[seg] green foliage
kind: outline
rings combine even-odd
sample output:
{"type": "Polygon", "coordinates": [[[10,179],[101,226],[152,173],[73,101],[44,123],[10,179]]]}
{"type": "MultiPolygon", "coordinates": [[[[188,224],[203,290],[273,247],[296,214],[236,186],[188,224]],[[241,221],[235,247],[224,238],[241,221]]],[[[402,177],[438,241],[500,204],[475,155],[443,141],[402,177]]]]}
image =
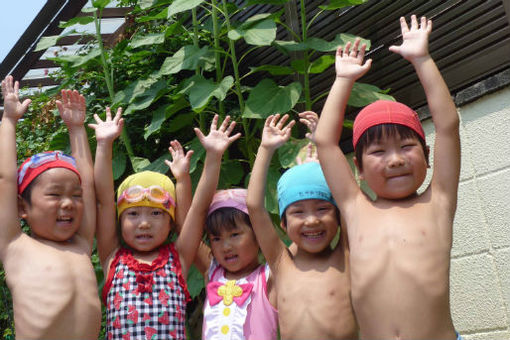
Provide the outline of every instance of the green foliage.
{"type": "MultiPolygon", "coordinates": [[[[242,130],[244,136],[228,150],[221,167],[220,188],[245,187],[260,140],[263,119],[274,113],[289,113],[295,118],[297,104],[309,110],[325,93],[311,99],[309,78],[310,74],[321,73],[334,63],[332,52],[339,46],[355,39],[352,35],[340,33],[331,41],[308,36],[307,30],[324,10],[332,10],[361,3],[363,0],[331,0],[309,23],[305,21],[305,1],[301,0],[302,32],[291,32],[280,20],[286,0],[249,0],[242,6],[223,0],[119,0],[119,6],[134,5],[123,39],[111,48],[104,48],[100,40],[88,44],[76,55],[51,58],[62,67],[54,76],[61,82],[61,86],[51,91],[38,93],[18,130],[18,155],[20,160],[36,152],[58,147],[69,152],[67,133],[62,125],[54,107],[59,88],[78,89],[87,98],[88,122],[92,122],[94,112],[104,117],[105,106],[124,107],[125,128],[120,140],[114,147],[113,172],[117,184],[130,173],[147,169],[164,173],[169,171],[163,161],[170,158],[168,148],[170,140],[177,139],[186,147],[195,150],[190,170],[195,185],[198,179],[206,155],[191,128],[198,127],[205,132],[214,113],[233,116],[242,130]],[[249,55],[269,46],[276,47],[288,60],[287,66],[251,64],[249,55]],[[257,14],[242,21],[235,21],[257,4],[274,4],[274,12],[257,14]],[[285,78],[294,74],[301,75],[302,82],[289,83],[285,78]],[[276,40],[276,32],[288,31],[289,40],[276,40]],[[299,60],[290,56],[296,51],[301,52],[299,60]]],[[[296,128],[294,136],[274,157],[269,171],[266,200],[266,207],[276,222],[278,218],[278,206],[276,198],[276,184],[283,168],[293,165],[297,154],[308,141],[299,138],[296,128]]],[[[357,108],[377,99],[390,97],[376,87],[365,84],[355,84],[349,103],[357,108]]],[[[92,0],[93,7],[83,11],[92,14],[62,23],[61,28],[94,22],[99,30],[98,15],[111,0],[92,0]]],[[[193,266],[188,279],[190,293],[195,299],[191,305],[201,309],[203,279],[193,266]]],[[[3,337],[8,339],[12,330],[12,313],[0,312],[0,324],[4,332],[3,337]]],[[[36,49],[42,50],[54,45],[61,36],[42,39],[36,49]]],[[[100,288],[104,277],[95,254],[93,259],[100,288]]],[[[0,270],[0,292],[7,292],[0,270]]],[[[93,133],[89,131],[92,150],[95,144],[93,133]]],[[[198,324],[195,320],[187,324],[198,324]]],[[[95,36],[101,38],[98,30],[95,36]]]]}

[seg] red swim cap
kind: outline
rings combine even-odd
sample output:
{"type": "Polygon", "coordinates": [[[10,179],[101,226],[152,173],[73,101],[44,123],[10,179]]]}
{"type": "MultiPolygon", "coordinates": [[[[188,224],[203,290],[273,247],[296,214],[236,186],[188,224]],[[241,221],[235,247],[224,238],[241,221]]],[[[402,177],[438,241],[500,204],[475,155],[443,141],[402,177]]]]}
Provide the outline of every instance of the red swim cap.
{"type": "Polygon", "coordinates": [[[412,129],[425,141],[425,134],[418,116],[416,112],[404,104],[397,102],[385,100],[379,100],[370,104],[361,110],[355,119],[353,129],[353,138],[352,138],[354,149],[355,149],[360,138],[365,131],[371,127],[376,125],[390,123],[403,125],[412,129]]]}
{"type": "Polygon", "coordinates": [[[76,173],[81,182],[80,175],[76,167],[76,163],[74,158],[59,151],[49,151],[47,152],[39,153],[28,158],[24,161],[18,169],[18,194],[22,194],[28,185],[39,175],[45,171],[54,168],[66,168],[76,173]]]}

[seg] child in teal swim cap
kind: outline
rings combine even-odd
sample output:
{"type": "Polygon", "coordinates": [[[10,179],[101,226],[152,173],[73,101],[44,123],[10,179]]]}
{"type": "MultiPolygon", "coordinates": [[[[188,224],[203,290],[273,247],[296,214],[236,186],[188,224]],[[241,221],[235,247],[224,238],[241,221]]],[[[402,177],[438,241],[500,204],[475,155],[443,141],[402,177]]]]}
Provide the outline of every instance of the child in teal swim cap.
{"type": "Polygon", "coordinates": [[[280,240],[269,215],[264,206],[265,186],[269,166],[274,152],[289,139],[293,121],[285,125],[288,116],[273,115],[267,118],[248,187],[247,204],[252,225],[262,251],[271,269],[276,290],[281,339],[303,338],[308,339],[358,339],[357,326],[351,306],[350,289],[350,280],[346,242],[346,234],[342,232],[340,241],[332,248],[331,244],[338,231],[340,221],[337,208],[322,173],[319,163],[311,162],[293,167],[284,174],[278,183],[278,197],[282,227],[286,232],[293,244],[290,249],[280,240]]]}

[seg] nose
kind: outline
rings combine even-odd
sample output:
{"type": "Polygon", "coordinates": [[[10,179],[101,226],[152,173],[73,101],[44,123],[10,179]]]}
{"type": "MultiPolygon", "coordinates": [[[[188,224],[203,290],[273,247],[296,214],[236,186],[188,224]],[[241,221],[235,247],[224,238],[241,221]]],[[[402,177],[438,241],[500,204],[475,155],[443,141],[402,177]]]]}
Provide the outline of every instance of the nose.
{"type": "Polygon", "coordinates": [[[69,197],[64,197],[61,201],[61,208],[67,210],[69,210],[73,208],[74,206],[73,200],[69,197]]]}
{"type": "Polygon", "coordinates": [[[319,220],[315,214],[313,213],[308,213],[305,217],[305,225],[310,226],[316,225],[319,220]]]}
{"type": "Polygon", "coordinates": [[[398,152],[392,152],[389,156],[388,162],[388,166],[391,168],[394,168],[403,166],[405,163],[404,157],[398,152]]]}
{"type": "Polygon", "coordinates": [[[139,228],[142,229],[148,229],[150,228],[150,224],[148,220],[147,219],[142,217],[141,221],[140,219],[139,228]]]}
{"type": "Polygon", "coordinates": [[[225,253],[230,251],[231,249],[232,251],[232,242],[231,244],[230,240],[227,239],[222,242],[222,248],[224,253],[225,251],[225,253]]]}

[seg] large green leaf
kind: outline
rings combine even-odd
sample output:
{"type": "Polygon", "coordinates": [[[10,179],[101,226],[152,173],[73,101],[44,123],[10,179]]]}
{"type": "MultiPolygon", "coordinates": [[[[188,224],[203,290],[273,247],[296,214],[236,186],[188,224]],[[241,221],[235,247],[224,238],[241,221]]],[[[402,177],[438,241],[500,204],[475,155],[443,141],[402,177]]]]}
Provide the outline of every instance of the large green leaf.
{"type": "Polygon", "coordinates": [[[167,57],[160,68],[159,73],[162,75],[176,74],[182,70],[193,70],[200,66],[204,66],[205,64],[214,62],[214,54],[210,51],[208,45],[201,48],[191,45],[187,45],[178,50],[173,56],[167,57]]]}
{"type": "Polygon", "coordinates": [[[290,0],[250,0],[247,2],[247,6],[255,5],[260,4],[267,4],[278,5],[282,5],[288,2],[290,0]]]}
{"type": "Polygon", "coordinates": [[[368,0],[330,0],[330,4],[325,6],[318,6],[322,9],[329,10],[333,10],[343,8],[345,7],[358,5],[362,4],[368,0]]]}
{"type": "MultiPolygon", "coordinates": [[[[280,41],[276,40],[274,43],[279,47],[285,50],[290,52],[299,51],[314,50],[322,52],[327,52],[334,51],[340,46],[344,46],[349,40],[352,44],[355,41],[356,37],[355,35],[340,33],[331,41],[327,41],[319,38],[314,37],[308,38],[305,42],[287,41],[280,41]]],[[[365,39],[361,39],[361,43],[367,44],[367,51],[370,47],[370,41],[365,39]]]]}
{"type": "Polygon", "coordinates": [[[148,137],[153,133],[160,130],[161,124],[165,121],[166,117],[165,111],[167,107],[168,106],[161,106],[152,113],[152,119],[150,124],[145,130],[144,138],[146,141],[148,137]]]}
{"type": "Polygon", "coordinates": [[[112,0],[92,0],[92,3],[93,7],[100,9],[102,9],[106,7],[111,1],[112,0]]]}
{"type": "Polygon", "coordinates": [[[228,37],[233,40],[237,40],[242,37],[245,39],[246,43],[257,46],[268,46],[275,40],[277,28],[273,18],[271,18],[271,14],[258,14],[248,19],[239,27],[228,32],[228,37]]]}
{"type": "Polygon", "coordinates": [[[300,150],[304,147],[309,143],[309,139],[299,139],[291,138],[288,142],[281,146],[278,150],[278,154],[281,166],[284,168],[288,168],[296,164],[296,158],[300,152],[300,150]]]}
{"type": "Polygon", "coordinates": [[[152,86],[136,97],[136,100],[133,100],[131,104],[127,108],[124,113],[124,116],[136,111],[142,110],[148,107],[162,95],[164,94],[167,89],[167,84],[164,79],[160,79],[160,80],[153,84],[152,86]]]}
{"type": "Polygon", "coordinates": [[[164,43],[165,39],[165,34],[166,33],[163,32],[159,33],[153,33],[145,35],[138,35],[136,36],[130,41],[129,46],[132,48],[137,48],[141,46],[151,45],[155,45],[164,43]]]}
{"type": "Polygon", "coordinates": [[[225,99],[227,93],[233,85],[234,80],[232,76],[227,76],[218,84],[214,83],[212,80],[206,79],[200,75],[196,75],[185,82],[183,91],[181,92],[188,94],[189,99],[191,106],[194,111],[199,112],[204,108],[212,97],[216,97],[221,101],[225,99]]]}
{"type": "Polygon", "coordinates": [[[81,67],[85,65],[94,60],[99,61],[98,57],[102,54],[101,53],[100,49],[97,48],[90,51],[85,55],[70,55],[53,58],[47,58],[56,62],[60,62],[69,63],[72,68],[81,67]]]}
{"type": "Polygon", "coordinates": [[[146,9],[152,7],[157,0],[139,0],[138,3],[141,9],[146,9]]]}
{"type": "Polygon", "coordinates": [[[285,75],[293,74],[294,70],[290,67],[286,66],[272,65],[264,65],[256,67],[251,67],[250,70],[251,73],[260,72],[267,72],[274,76],[285,75]]]}
{"type": "MultiPolygon", "coordinates": [[[[189,149],[193,150],[194,152],[191,158],[190,165],[190,173],[194,173],[197,168],[197,167],[199,160],[205,157],[205,150],[200,142],[197,137],[194,137],[189,146],[189,149]]],[[[205,131],[201,131],[205,134],[207,134],[207,132],[205,131]]]]}
{"type": "Polygon", "coordinates": [[[143,79],[137,80],[131,83],[125,88],[122,90],[117,92],[114,97],[114,103],[117,104],[126,105],[133,102],[137,97],[144,95],[146,91],[152,87],[155,83],[159,81],[159,77],[152,75],[147,78],[148,79],[143,79]]]}
{"type": "Polygon", "coordinates": [[[193,265],[192,264],[188,272],[187,285],[187,286],[190,296],[192,299],[199,295],[202,290],[205,286],[204,284],[204,280],[202,275],[197,268],[193,265]]]}
{"type": "Polygon", "coordinates": [[[169,171],[169,167],[166,165],[165,160],[170,160],[171,158],[170,154],[168,153],[164,153],[164,154],[154,161],[142,169],[143,170],[158,172],[164,174],[165,174],[169,171]]]}
{"type": "Polygon", "coordinates": [[[130,158],[132,166],[135,172],[139,172],[141,171],[150,165],[150,161],[146,158],[140,157],[135,157],[137,156],[130,158]]]}
{"type": "Polygon", "coordinates": [[[168,11],[168,18],[169,18],[175,14],[189,10],[190,10],[196,7],[201,4],[205,0],[176,0],[169,6],[168,11]]]}
{"type": "Polygon", "coordinates": [[[120,151],[117,147],[116,153],[115,151],[112,160],[112,167],[114,181],[121,177],[124,173],[126,168],[127,158],[125,153],[120,151]]]}
{"type": "Polygon", "coordinates": [[[297,102],[301,94],[302,88],[300,82],[294,82],[285,87],[278,86],[272,79],[264,79],[253,88],[246,102],[243,118],[254,118],[263,119],[272,114],[279,113],[285,113],[291,110],[297,102]]]}
{"type": "Polygon", "coordinates": [[[278,210],[277,191],[277,183],[281,175],[279,166],[271,166],[268,171],[266,188],[265,203],[266,209],[269,213],[274,214],[278,214],[279,208],[278,210]]]}
{"type": "Polygon", "coordinates": [[[330,66],[335,63],[335,56],[330,54],[331,55],[324,55],[318,58],[312,62],[310,66],[309,73],[311,73],[316,74],[321,73],[326,70],[330,66]]]}
{"type": "Polygon", "coordinates": [[[384,91],[373,85],[366,84],[360,83],[355,83],[352,90],[351,94],[349,98],[348,105],[356,107],[362,107],[367,105],[377,100],[395,100],[392,96],[385,94],[384,91]]]}
{"type": "Polygon", "coordinates": [[[60,28],[66,28],[77,24],[82,25],[86,25],[94,21],[94,17],[90,16],[81,16],[79,17],[75,17],[66,22],[60,22],[59,25],[60,28]]]}
{"type": "Polygon", "coordinates": [[[242,179],[244,175],[244,170],[239,160],[235,159],[227,160],[222,161],[221,168],[221,173],[218,186],[220,188],[230,188],[239,184],[242,179]]]}
{"type": "Polygon", "coordinates": [[[168,16],[168,7],[165,7],[163,10],[156,14],[152,14],[145,16],[140,17],[136,19],[137,22],[142,23],[149,21],[156,20],[166,19],[168,16]]]}
{"type": "Polygon", "coordinates": [[[35,50],[33,51],[35,52],[48,49],[50,47],[54,46],[61,37],[62,39],[62,36],[56,35],[52,36],[48,36],[42,37],[36,46],[35,50]]]}

